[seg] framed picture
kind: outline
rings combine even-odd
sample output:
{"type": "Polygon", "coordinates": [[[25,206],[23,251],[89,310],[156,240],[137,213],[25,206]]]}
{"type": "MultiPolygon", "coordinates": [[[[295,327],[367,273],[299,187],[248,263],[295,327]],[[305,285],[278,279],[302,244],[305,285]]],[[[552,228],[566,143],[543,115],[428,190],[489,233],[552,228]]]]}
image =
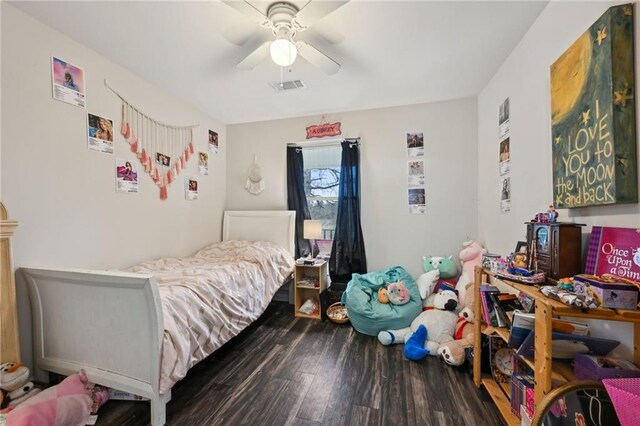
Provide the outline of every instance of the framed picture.
{"type": "Polygon", "coordinates": [[[526,241],[518,241],[513,256],[513,262],[514,266],[526,268],[528,265],[529,260],[528,247],[526,241]]]}

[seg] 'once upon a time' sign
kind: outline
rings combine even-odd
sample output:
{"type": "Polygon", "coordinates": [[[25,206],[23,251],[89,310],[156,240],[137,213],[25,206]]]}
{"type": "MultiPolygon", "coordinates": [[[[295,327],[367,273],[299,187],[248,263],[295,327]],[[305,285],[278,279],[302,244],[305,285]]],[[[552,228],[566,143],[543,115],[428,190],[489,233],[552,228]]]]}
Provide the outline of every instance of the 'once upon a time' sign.
{"type": "Polygon", "coordinates": [[[637,180],[633,22],[633,5],[623,5],[609,8],[551,67],[552,160],[554,205],[558,208],[568,208],[621,203],[634,203],[638,201],[637,180]]]}

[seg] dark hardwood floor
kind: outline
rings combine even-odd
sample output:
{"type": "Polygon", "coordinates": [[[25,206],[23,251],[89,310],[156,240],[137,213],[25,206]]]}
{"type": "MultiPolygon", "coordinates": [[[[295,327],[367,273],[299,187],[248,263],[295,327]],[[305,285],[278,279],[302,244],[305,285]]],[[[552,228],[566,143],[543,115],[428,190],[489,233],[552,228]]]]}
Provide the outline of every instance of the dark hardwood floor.
{"type": "MultiPolygon", "coordinates": [[[[272,303],[262,317],[234,339],[192,369],[186,378],[174,386],[171,401],[167,406],[167,425],[412,425],[503,425],[498,411],[486,393],[474,387],[471,376],[463,370],[447,366],[439,358],[431,357],[417,364],[404,358],[401,346],[383,347],[375,338],[358,334],[348,325],[339,325],[326,321],[294,318],[292,306],[284,303],[272,303]]],[[[110,401],[99,410],[98,425],[145,425],[149,423],[149,402],[110,401]]]]}

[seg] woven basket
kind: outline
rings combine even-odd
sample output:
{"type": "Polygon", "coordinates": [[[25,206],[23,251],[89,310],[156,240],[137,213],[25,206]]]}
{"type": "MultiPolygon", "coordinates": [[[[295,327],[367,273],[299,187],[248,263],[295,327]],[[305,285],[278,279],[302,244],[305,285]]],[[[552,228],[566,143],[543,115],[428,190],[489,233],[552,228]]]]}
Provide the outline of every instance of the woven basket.
{"type": "Polygon", "coordinates": [[[640,378],[622,378],[620,379],[604,379],[603,383],[612,401],[620,422],[622,426],[631,426],[638,425],[638,406],[640,406],[640,378]]]}
{"type": "Polygon", "coordinates": [[[334,322],[339,324],[343,324],[348,322],[349,320],[348,315],[346,318],[342,319],[337,319],[333,317],[333,313],[334,314],[340,309],[345,309],[346,313],[346,309],[345,305],[340,302],[338,302],[333,304],[328,307],[326,313],[329,319],[334,322]]]}

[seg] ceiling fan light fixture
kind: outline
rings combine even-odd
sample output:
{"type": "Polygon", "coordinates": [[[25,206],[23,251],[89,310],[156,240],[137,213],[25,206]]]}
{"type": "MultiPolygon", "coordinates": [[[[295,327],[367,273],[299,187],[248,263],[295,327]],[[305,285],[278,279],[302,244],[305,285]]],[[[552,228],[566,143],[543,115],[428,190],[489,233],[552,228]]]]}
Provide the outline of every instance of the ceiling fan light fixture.
{"type": "Polygon", "coordinates": [[[270,49],[270,54],[273,61],[278,65],[284,67],[290,66],[294,63],[297,56],[297,47],[289,39],[285,38],[278,38],[271,44],[270,49]]]}

